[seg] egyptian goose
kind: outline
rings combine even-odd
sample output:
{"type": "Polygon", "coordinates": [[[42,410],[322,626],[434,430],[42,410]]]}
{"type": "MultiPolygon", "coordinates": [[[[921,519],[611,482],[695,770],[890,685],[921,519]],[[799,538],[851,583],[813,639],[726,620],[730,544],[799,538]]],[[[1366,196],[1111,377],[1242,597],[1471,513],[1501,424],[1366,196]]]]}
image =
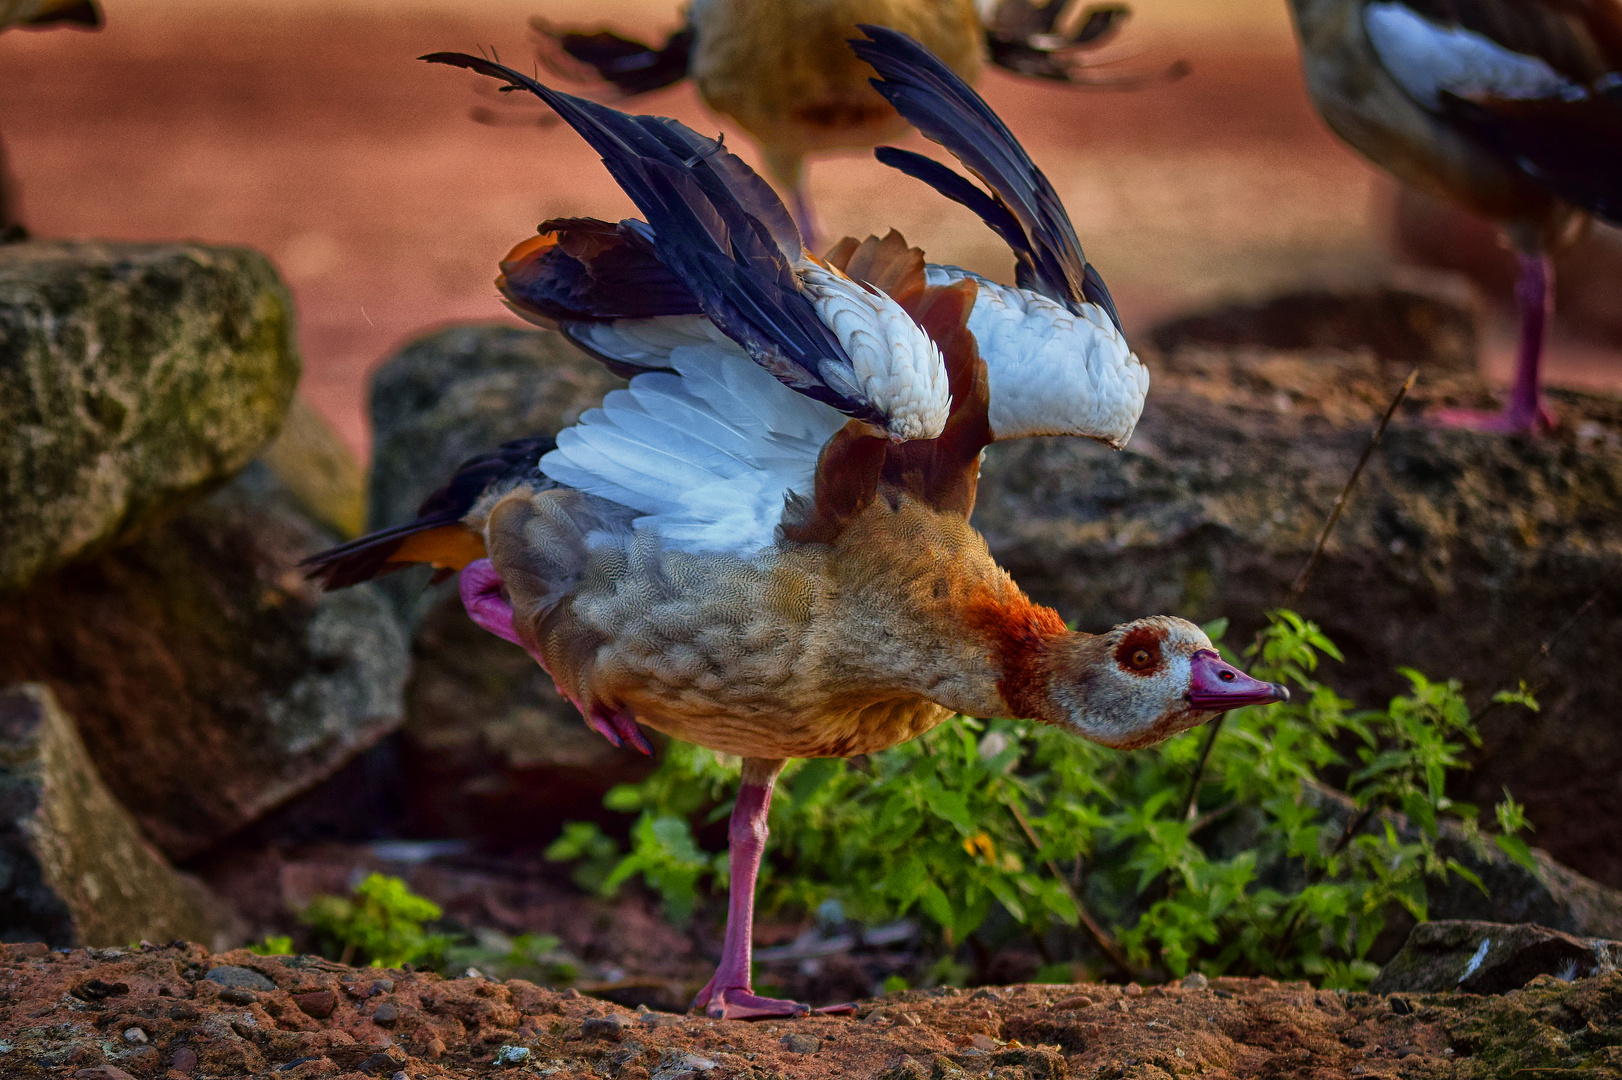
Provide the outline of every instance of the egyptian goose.
{"type": "Polygon", "coordinates": [[[466,464],[413,521],[311,559],[327,587],[340,587],[413,562],[461,572],[460,595],[476,623],[529,651],[598,732],[649,750],[639,724],[745,760],[729,833],[731,877],[727,927],[718,971],[694,1003],[719,1018],[803,1015],[806,1005],[754,995],[750,980],[753,898],[773,783],[787,758],[868,754],[913,738],[955,714],[1039,719],[1115,748],[1147,746],[1234,707],[1286,699],[1286,691],[1225,665],[1198,627],[1174,617],[1141,618],[1098,635],[1070,631],[1056,612],[1031,602],[998,566],[970,524],[981,450],[990,442],[987,373],[967,329],[974,282],[929,283],[921,254],[892,237],[850,246],[842,269],[805,251],[792,218],[765,182],[721,146],[665,118],[635,117],[549,89],[506,67],[460,53],[427,57],[491,75],[536,94],[590,142],[648,220],[605,235],[587,274],[574,274],[578,303],[618,312],[666,294],[673,279],[706,318],[705,329],[556,436],[516,441],[466,464]]]}
{"type": "MultiPolygon", "coordinates": [[[[39,29],[65,25],[97,30],[102,24],[101,12],[92,0],[0,0],[0,32],[15,27],[39,29]]],[[[0,242],[24,238],[27,233],[16,219],[10,196],[11,183],[6,167],[4,148],[0,143],[0,242]]]]}
{"type": "Polygon", "coordinates": [[[1515,380],[1507,408],[1496,415],[1453,410],[1439,416],[1442,423],[1522,433],[1553,426],[1540,389],[1541,356],[1554,294],[1550,252],[1573,235],[1587,213],[1622,224],[1622,4],[1615,0],[1291,0],[1309,91],[1326,123],[1353,148],[1416,189],[1448,199],[1499,224],[1520,259],[1517,294],[1521,323],[1515,380]]]}
{"type": "Polygon", "coordinates": [[[1129,15],[1125,4],[1091,6],[1074,19],[1066,17],[1073,0],[1000,0],[983,16],[973,0],[692,0],[683,24],[658,48],[627,39],[607,30],[585,33],[532,19],[549,65],[563,73],[592,71],[625,96],[648,92],[691,77],[706,105],[740,125],[761,147],[767,173],[787,192],[803,236],[815,248],[804,178],[805,155],[834,149],[872,147],[903,134],[906,126],[866,84],[871,72],[845,45],[861,22],[892,27],[919,40],[964,78],[974,79],[985,51],[993,63],[1019,74],[1080,84],[1133,85],[1143,80],[1131,75],[1108,80],[1087,76],[1069,54],[1105,42],[1129,15]]]}

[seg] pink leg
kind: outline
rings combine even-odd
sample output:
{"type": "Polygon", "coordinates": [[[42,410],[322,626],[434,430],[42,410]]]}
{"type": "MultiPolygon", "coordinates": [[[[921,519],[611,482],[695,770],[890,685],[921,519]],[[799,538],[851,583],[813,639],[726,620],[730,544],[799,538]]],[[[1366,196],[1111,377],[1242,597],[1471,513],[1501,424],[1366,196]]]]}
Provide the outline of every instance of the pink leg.
{"type": "MultiPolygon", "coordinates": [[[[475,624],[503,639],[528,649],[514,629],[512,607],[502,592],[502,579],[489,559],[480,559],[470,564],[460,573],[459,590],[465,608],[475,624]]],[[[626,713],[599,709],[581,710],[588,725],[617,748],[627,741],[643,754],[652,756],[652,748],[633,718],[626,713]]],[[[545,670],[545,662],[538,654],[531,654],[545,670]]]]}
{"type": "Polygon", "coordinates": [[[808,198],[805,192],[803,177],[801,183],[792,190],[793,215],[801,233],[803,246],[814,253],[818,251],[818,237],[808,198]]]}
{"type": "Polygon", "coordinates": [[[1548,321],[1552,313],[1554,294],[1553,266],[1547,254],[1523,254],[1519,256],[1520,271],[1516,290],[1521,322],[1515,378],[1508,407],[1501,413],[1487,413],[1470,410],[1443,410],[1437,416],[1438,422],[1444,425],[1507,433],[1527,433],[1554,428],[1555,420],[1540,392],[1542,358],[1548,321]]]}
{"type": "Polygon", "coordinates": [[[692,1008],[702,1008],[711,1017],[733,1019],[803,1016],[810,1008],[797,1002],[756,996],[751,989],[752,928],[755,886],[768,831],[767,820],[773,785],[785,761],[749,758],[744,761],[741,784],[729,828],[730,885],[728,914],[721,960],[716,973],[695,998],[692,1008]]]}

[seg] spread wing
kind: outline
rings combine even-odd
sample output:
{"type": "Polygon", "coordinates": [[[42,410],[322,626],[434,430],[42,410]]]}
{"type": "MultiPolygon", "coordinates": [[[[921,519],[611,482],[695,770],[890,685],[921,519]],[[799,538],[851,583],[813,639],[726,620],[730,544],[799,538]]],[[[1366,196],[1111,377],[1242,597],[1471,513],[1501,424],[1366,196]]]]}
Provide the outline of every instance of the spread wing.
{"type": "Polygon", "coordinates": [[[946,415],[946,381],[939,356],[923,333],[888,299],[821,269],[806,258],[797,226],[768,184],[720,144],[664,117],[634,116],[554,90],[500,64],[463,54],[435,53],[423,59],[472,69],[538,95],[598,151],[610,172],[647,218],[645,237],[662,264],[680,281],[705,315],[757,363],[790,388],[900,439],[937,435],[946,415]]]}
{"type": "Polygon", "coordinates": [[[1613,222],[1622,222],[1622,6],[1602,0],[1506,2],[1502,0],[1377,0],[1363,8],[1364,28],[1382,66],[1415,102],[1479,137],[1559,196],[1613,222]]]}
{"type": "Polygon", "coordinates": [[[922,134],[946,148],[989,189],[984,191],[950,169],[924,156],[889,146],[875,151],[879,160],[931,185],[941,194],[970,208],[1015,251],[1017,283],[1069,306],[1090,302],[1104,309],[1119,329],[1115,306],[1100,275],[1088,264],[1069,218],[1052,185],[985,101],[968,85],[919,43],[894,29],[862,25],[868,40],[852,40],[852,49],[881,75],[872,84],[922,134]]]}
{"type": "Polygon", "coordinates": [[[642,373],[557,437],[557,449],[541,459],[541,470],[551,479],[637,511],[634,527],[655,533],[666,543],[685,550],[749,555],[774,544],[788,498],[813,496],[818,457],[826,443],[848,423],[837,410],[790,390],[755,365],[740,364],[729,349],[695,344],[674,347],[665,358],[670,370],[642,373]]]}

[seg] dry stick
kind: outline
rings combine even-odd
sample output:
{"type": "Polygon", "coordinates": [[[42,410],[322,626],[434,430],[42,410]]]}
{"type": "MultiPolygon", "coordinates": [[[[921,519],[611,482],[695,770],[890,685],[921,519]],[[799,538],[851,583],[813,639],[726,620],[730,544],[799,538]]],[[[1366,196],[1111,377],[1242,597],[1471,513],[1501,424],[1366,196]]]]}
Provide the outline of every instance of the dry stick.
{"type": "MultiPolygon", "coordinates": [[[[1046,865],[1049,871],[1071,899],[1078,913],[1081,922],[1096,946],[1131,980],[1138,974],[1120,944],[1095,920],[1052,860],[1048,858],[1046,865]]],[[[1040,852],[1041,845],[1028,821],[1018,807],[1012,804],[1005,804],[1017,822],[1035,851],[1040,852]]]]}
{"type": "MultiPolygon", "coordinates": [[[[1514,681],[1517,687],[1525,685],[1527,677],[1538,662],[1551,656],[1554,647],[1580,620],[1597,602],[1605,591],[1602,585],[1548,638],[1542,642],[1521,667],[1522,674],[1514,681]]],[[[1495,693],[1471,718],[1471,725],[1477,724],[1498,705],[1495,693]]],[[[1531,690],[1535,695],[1547,682],[1546,678],[1531,690]]]]}
{"type": "MultiPolygon", "coordinates": [[[[1349,496],[1378,445],[1395,413],[1416,381],[1419,371],[1416,366],[1410,373],[1396,393],[1371,436],[1350,476],[1338,496],[1310,556],[1296,577],[1282,607],[1293,609],[1305,589],[1347,502],[1349,496]]],[[[1187,791],[1181,816],[1185,820],[1192,820],[1196,808],[1197,796],[1213,747],[1228,714],[1224,712],[1209,724],[1209,731],[1187,791]]],[[[1260,652],[1254,652],[1245,669],[1248,674],[1260,652]]],[[[1262,636],[1259,630],[1252,647],[1259,645],[1262,636]]]]}

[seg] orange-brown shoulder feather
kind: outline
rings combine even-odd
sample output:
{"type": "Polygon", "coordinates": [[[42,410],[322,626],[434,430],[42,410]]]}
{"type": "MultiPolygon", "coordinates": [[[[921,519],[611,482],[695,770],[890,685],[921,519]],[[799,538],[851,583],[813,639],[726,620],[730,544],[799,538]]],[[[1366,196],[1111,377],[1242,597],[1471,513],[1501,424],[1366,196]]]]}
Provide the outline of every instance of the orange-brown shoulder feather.
{"type": "Polygon", "coordinates": [[[951,403],[948,419],[940,437],[895,444],[871,435],[859,424],[846,425],[827,445],[819,458],[814,499],[793,509],[786,517],[782,535],[792,543],[830,543],[841,534],[846,525],[883,493],[893,502],[904,495],[934,510],[959,512],[966,518],[972,510],[976,492],[979,454],[992,441],[988,418],[988,385],[985,365],[967,325],[978,291],[971,280],[938,287],[927,286],[923,251],[908,246],[900,233],[892,229],[884,238],[844,239],[830,251],[825,262],[853,279],[883,290],[899,303],[940,348],[947,371],[951,403]]]}

